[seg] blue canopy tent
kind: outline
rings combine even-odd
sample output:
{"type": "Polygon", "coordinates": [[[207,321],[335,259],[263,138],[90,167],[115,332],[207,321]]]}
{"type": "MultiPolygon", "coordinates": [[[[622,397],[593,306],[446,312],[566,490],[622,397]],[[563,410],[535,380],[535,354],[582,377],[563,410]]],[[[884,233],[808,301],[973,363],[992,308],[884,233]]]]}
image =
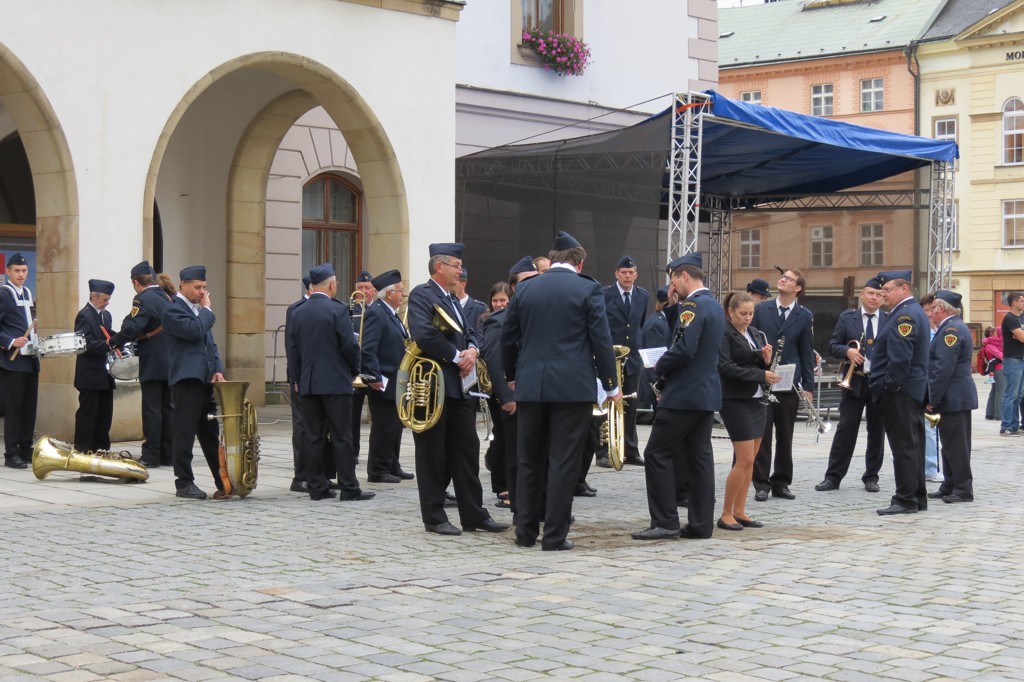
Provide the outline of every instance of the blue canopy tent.
{"type": "Polygon", "coordinates": [[[728,288],[728,273],[720,266],[728,254],[731,211],[754,207],[763,208],[808,197],[831,195],[918,168],[931,166],[932,178],[928,202],[915,196],[911,206],[884,205],[888,208],[930,208],[932,226],[929,242],[929,289],[948,283],[951,274],[950,219],[952,212],[953,162],[958,156],[956,144],[860,126],[768,107],[732,101],[713,91],[676,96],[674,106],[630,128],[560,141],[500,147],[457,159],[457,237],[468,245],[467,258],[489,283],[500,279],[518,254],[544,255],[559,229],[572,231],[587,249],[593,272],[611,273],[618,258],[626,252],[639,262],[644,287],[656,288],[661,265],[677,255],[697,250],[701,221],[710,246],[709,285],[720,292],[728,288]]]}

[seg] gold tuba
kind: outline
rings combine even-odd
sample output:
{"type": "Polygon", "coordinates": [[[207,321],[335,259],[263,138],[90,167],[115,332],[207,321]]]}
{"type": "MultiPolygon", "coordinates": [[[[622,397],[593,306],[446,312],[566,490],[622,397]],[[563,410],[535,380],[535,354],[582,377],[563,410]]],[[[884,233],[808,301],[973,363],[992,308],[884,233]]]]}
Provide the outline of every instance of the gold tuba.
{"type": "Polygon", "coordinates": [[[257,470],[260,447],[256,412],[254,406],[244,397],[249,383],[244,381],[223,381],[212,383],[221,414],[207,416],[211,420],[219,420],[223,421],[221,437],[222,469],[226,471],[227,478],[224,482],[225,494],[229,496],[233,494],[245,498],[257,485],[257,470]]]}
{"type": "MultiPolygon", "coordinates": [[[[442,369],[437,361],[423,356],[422,351],[416,342],[409,338],[406,342],[406,349],[397,373],[396,405],[399,419],[405,426],[415,433],[421,433],[435,426],[441,416],[444,404],[445,385],[442,369]]],[[[452,332],[461,333],[461,326],[438,304],[434,304],[434,315],[431,324],[443,333],[452,332]]]]}
{"type": "Polygon", "coordinates": [[[33,472],[38,480],[42,480],[51,472],[64,470],[118,478],[124,478],[145,481],[149,476],[148,470],[143,464],[123,455],[108,451],[103,451],[84,453],[75,450],[72,445],[44,435],[35,444],[33,448],[32,464],[33,472]]]}
{"type": "MultiPolygon", "coordinates": [[[[635,393],[626,396],[623,392],[622,400],[595,407],[593,412],[595,416],[606,415],[607,419],[601,426],[601,443],[607,445],[609,460],[615,470],[621,470],[625,460],[625,447],[624,400],[637,398],[635,393]]],[[[630,351],[628,347],[621,345],[613,345],[615,355],[616,377],[619,388],[623,390],[623,371],[625,363],[630,351]]]]}

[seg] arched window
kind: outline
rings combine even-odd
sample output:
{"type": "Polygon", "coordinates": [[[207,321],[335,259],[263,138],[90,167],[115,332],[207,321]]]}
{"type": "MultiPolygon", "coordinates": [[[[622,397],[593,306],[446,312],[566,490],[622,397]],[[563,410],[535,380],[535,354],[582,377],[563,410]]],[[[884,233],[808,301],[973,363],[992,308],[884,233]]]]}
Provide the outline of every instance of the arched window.
{"type": "Polygon", "coordinates": [[[321,263],[330,262],[334,268],[339,282],[338,299],[347,299],[352,290],[361,260],[360,246],[361,228],[361,195],[355,187],[336,175],[324,174],[314,178],[303,186],[302,273],[321,263]]]}
{"type": "Polygon", "coordinates": [[[1024,101],[1015,97],[1007,101],[1003,108],[1003,164],[1019,164],[1024,163],[1024,101]]]}

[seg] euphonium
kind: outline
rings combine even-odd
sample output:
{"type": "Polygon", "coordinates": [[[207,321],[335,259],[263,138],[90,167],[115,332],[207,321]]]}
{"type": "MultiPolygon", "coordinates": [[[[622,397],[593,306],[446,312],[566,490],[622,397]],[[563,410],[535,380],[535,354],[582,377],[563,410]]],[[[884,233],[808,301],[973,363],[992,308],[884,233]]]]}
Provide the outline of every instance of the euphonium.
{"type": "MultiPolygon", "coordinates": [[[[603,406],[595,406],[594,414],[607,415],[607,420],[601,425],[601,438],[602,444],[607,444],[609,460],[615,470],[621,470],[625,460],[625,446],[624,401],[628,399],[636,399],[636,393],[628,395],[623,394],[621,401],[613,402],[607,407],[603,406]]],[[[623,368],[630,351],[628,347],[621,345],[614,345],[616,378],[620,391],[623,387],[623,368]]]]}
{"type": "MultiPolygon", "coordinates": [[[[435,426],[441,416],[444,404],[445,386],[443,374],[440,364],[434,360],[424,357],[417,343],[410,338],[406,340],[406,349],[397,373],[396,405],[400,422],[415,433],[421,433],[435,426]]],[[[452,332],[461,333],[461,326],[440,305],[435,304],[432,325],[443,333],[452,332]]]]}
{"type": "Polygon", "coordinates": [[[218,419],[222,421],[221,445],[222,467],[226,472],[228,478],[224,482],[225,494],[246,497],[257,485],[257,470],[260,448],[256,413],[253,405],[244,397],[249,383],[244,381],[223,381],[212,383],[221,414],[208,416],[212,420],[218,419]]]}
{"type": "Polygon", "coordinates": [[[75,450],[72,445],[44,435],[33,446],[32,468],[36,478],[42,480],[51,472],[64,470],[120,478],[124,478],[145,481],[149,476],[148,470],[143,464],[123,455],[108,451],[103,451],[84,453],[75,450]]]}

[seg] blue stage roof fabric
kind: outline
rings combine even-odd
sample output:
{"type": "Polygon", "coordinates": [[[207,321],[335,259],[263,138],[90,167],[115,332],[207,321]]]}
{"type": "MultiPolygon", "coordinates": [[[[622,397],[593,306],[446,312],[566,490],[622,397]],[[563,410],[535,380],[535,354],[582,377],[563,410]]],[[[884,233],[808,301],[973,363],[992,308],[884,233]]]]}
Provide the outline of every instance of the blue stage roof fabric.
{"type": "Polygon", "coordinates": [[[956,143],[885,131],[765,106],[732,101],[713,91],[706,91],[711,98],[710,116],[704,118],[701,166],[701,194],[737,198],[770,195],[804,196],[850,189],[940,161],[952,162],[958,155],[956,143]]]}

